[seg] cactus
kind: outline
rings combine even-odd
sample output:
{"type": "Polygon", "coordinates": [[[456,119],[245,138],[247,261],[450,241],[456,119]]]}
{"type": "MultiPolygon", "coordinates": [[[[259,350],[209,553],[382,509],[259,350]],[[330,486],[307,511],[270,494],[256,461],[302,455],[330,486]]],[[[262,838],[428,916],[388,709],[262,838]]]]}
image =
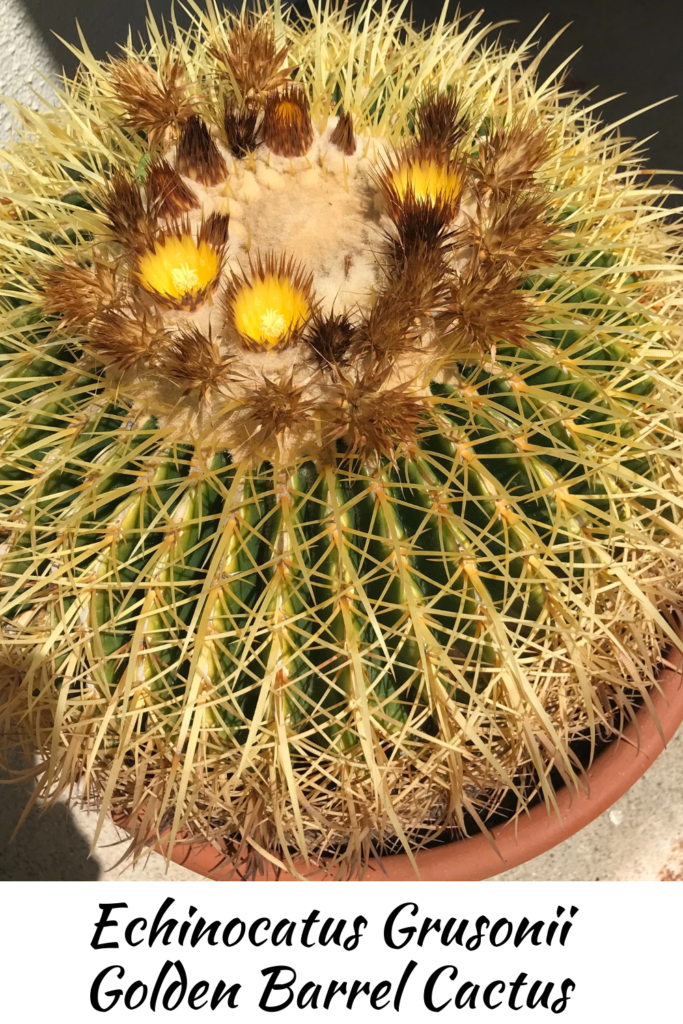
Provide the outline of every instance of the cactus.
{"type": "Polygon", "coordinates": [[[211,841],[245,874],[269,869],[360,876],[370,860],[457,837],[541,799],[552,809],[556,783],[582,785],[576,740],[596,745],[619,735],[654,685],[663,648],[674,642],[683,571],[679,234],[636,144],[602,125],[560,72],[539,82],[530,41],[506,53],[477,15],[417,30],[382,0],[351,16],[344,5],[284,19],[279,5],[239,16],[194,6],[190,29],[150,27],[147,48],[99,63],[82,44],[80,72],[41,113],[22,108],[19,137],[7,148],[0,195],[1,295],[2,722],[6,736],[38,752],[36,796],[49,800],[74,790],[128,827],[133,857],[153,845],[211,841]]]}

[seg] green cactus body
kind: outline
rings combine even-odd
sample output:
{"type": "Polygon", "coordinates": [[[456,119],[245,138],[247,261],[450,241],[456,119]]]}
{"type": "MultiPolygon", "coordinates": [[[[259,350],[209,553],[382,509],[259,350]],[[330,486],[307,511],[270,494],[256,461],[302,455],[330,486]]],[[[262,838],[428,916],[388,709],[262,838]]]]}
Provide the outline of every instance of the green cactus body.
{"type": "Polygon", "coordinates": [[[152,23],[149,52],[103,66],[84,53],[82,75],[51,114],[28,114],[30,133],[11,148],[0,235],[5,261],[0,393],[3,651],[7,674],[0,705],[9,736],[19,730],[44,759],[43,792],[54,797],[74,782],[125,823],[137,841],[213,839],[239,866],[362,873],[371,854],[408,850],[487,821],[505,798],[521,809],[540,796],[553,805],[553,769],[574,786],[582,772],[571,742],[617,735],[653,683],[662,644],[675,643],[681,574],[680,263],[655,188],[637,184],[638,159],[619,138],[608,137],[557,82],[537,86],[523,59],[477,43],[475,22],[416,32],[385,7],[353,24],[340,9],[298,26],[283,20],[277,7],[249,20],[211,11],[168,45],[152,23]]]}

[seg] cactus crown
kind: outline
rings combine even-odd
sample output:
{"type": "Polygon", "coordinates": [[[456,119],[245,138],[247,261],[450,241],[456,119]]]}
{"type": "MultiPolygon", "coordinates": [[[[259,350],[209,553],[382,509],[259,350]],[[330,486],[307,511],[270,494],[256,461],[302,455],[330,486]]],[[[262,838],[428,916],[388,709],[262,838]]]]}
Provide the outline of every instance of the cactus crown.
{"type": "Polygon", "coordinates": [[[148,48],[102,64],[80,50],[81,70],[46,113],[23,110],[20,138],[7,152],[0,199],[0,244],[3,248],[0,507],[2,515],[3,722],[40,751],[43,795],[54,798],[73,784],[128,824],[136,855],[155,837],[177,844],[201,837],[219,843],[240,869],[364,871],[371,855],[407,850],[487,822],[505,799],[519,811],[540,796],[552,806],[554,777],[579,784],[575,737],[616,736],[652,684],[662,643],[673,641],[682,572],[680,242],[636,146],[600,125],[559,73],[538,84],[528,42],[510,54],[491,42],[477,15],[417,31],[389,4],[368,2],[354,21],[344,6],[284,20],[279,6],[240,16],[194,6],[190,30],[163,31],[150,19],[148,48]]]}

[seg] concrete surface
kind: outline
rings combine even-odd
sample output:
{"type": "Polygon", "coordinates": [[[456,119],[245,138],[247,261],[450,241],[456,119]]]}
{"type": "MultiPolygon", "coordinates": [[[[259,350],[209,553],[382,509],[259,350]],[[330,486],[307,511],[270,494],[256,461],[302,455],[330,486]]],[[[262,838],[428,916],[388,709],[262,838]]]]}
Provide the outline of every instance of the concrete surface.
{"type": "MultiPolygon", "coordinates": [[[[520,27],[503,29],[506,38],[521,38],[549,9],[552,14],[542,33],[546,42],[563,23],[575,21],[571,31],[555,50],[558,61],[580,43],[587,44],[573,66],[577,86],[602,80],[601,97],[627,88],[629,95],[609,109],[613,118],[683,89],[683,66],[678,58],[680,32],[673,30],[683,17],[680,0],[607,0],[599,5],[583,0],[490,0],[485,9],[491,21],[519,15],[520,27]]],[[[679,733],[668,749],[633,789],[594,823],[552,851],[519,868],[497,876],[501,880],[629,880],[642,879],[683,880],[683,733],[679,733]]],[[[28,796],[25,789],[0,785],[0,880],[109,880],[192,879],[198,876],[153,854],[134,869],[117,866],[125,848],[113,825],[107,825],[93,857],[88,854],[97,816],[62,804],[42,815],[34,809],[14,842],[9,839],[28,796]]],[[[54,30],[75,42],[74,22],[78,16],[97,56],[112,52],[130,22],[136,30],[143,27],[145,12],[144,0],[128,0],[115,4],[95,0],[0,0],[0,93],[34,105],[37,101],[31,89],[46,90],[40,75],[55,76],[63,63],[72,72],[74,61],[49,31],[54,30]]],[[[661,133],[651,146],[654,165],[664,167],[683,166],[680,125],[682,105],[680,100],[641,117],[636,129],[641,136],[657,130],[661,133]]],[[[430,19],[436,9],[436,0],[415,3],[416,18],[430,19]]],[[[0,108],[0,139],[9,137],[11,116],[0,108]]],[[[153,0],[154,12],[169,9],[165,0],[153,0]]]]}
{"type": "MultiPolygon", "coordinates": [[[[58,63],[51,51],[48,44],[21,0],[0,0],[0,94],[35,108],[40,102],[34,92],[47,96],[51,91],[43,76],[55,77],[59,69],[58,63]]],[[[0,138],[8,138],[11,134],[14,117],[4,105],[0,103],[0,138]]]]}
{"type": "Polygon", "coordinates": [[[683,880],[683,728],[642,778],[615,804],[591,824],[552,850],[519,867],[497,876],[500,881],[586,881],[683,880]]]}

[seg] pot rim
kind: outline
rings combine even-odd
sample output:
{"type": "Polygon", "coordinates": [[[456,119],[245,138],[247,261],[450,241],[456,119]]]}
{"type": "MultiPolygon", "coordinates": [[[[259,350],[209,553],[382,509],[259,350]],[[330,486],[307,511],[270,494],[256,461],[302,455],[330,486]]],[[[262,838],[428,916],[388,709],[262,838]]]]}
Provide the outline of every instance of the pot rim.
{"type": "MultiPolygon", "coordinates": [[[[551,849],[589,824],[627,792],[663,751],[683,721],[683,680],[678,653],[676,668],[665,667],[659,677],[657,687],[650,692],[651,708],[643,707],[621,737],[608,745],[596,758],[583,777],[587,790],[577,790],[566,786],[557,792],[557,811],[550,811],[540,802],[524,815],[489,829],[489,836],[479,834],[419,852],[415,855],[419,877],[406,853],[383,857],[381,867],[374,861],[367,869],[362,881],[474,881],[483,880],[520,865],[551,849]]],[[[170,858],[182,866],[218,881],[241,880],[223,854],[209,843],[195,843],[188,845],[175,845],[170,858]]],[[[322,872],[310,873],[304,864],[297,864],[306,880],[331,881],[333,877],[322,872]]],[[[278,881],[299,881],[293,874],[281,871],[278,881]]],[[[257,876],[255,880],[266,881],[268,876],[257,876]]]]}

